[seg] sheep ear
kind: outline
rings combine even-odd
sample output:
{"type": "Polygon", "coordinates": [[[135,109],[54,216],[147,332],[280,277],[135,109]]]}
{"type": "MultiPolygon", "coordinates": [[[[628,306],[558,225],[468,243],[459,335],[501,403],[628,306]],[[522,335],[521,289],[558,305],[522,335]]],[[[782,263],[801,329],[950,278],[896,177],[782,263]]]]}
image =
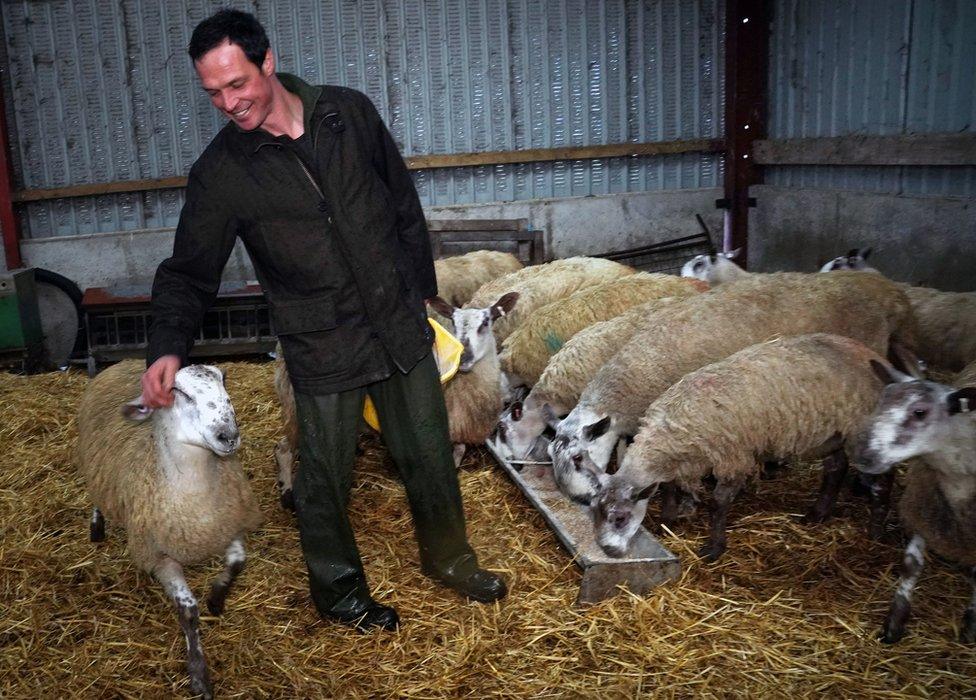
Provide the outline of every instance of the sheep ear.
{"type": "Polygon", "coordinates": [[[586,439],[591,441],[596,439],[606,433],[610,426],[611,421],[610,416],[605,416],[604,418],[584,428],[583,434],[586,439]]]}
{"type": "Polygon", "coordinates": [[[947,399],[949,415],[953,415],[959,413],[967,413],[972,411],[976,411],[976,388],[972,387],[965,387],[948,395],[947,399]]]}
{"type": "Polygon", "coordinates": [[[862,260],[866,261],[870,255],[872,251],[872,247],[867,247],[865,248],[857,249],[857,254],[862,260]]]}
{"type": "Polygon", "coordinates": [[[733,260],[739,256],[742,251],[742,246],[731,251],[723,253],[722,254],[726,259],[733,260]]]}
{"type": "Polygon", "coordinates": [[[632,499],[635,503],[649,498],[653,495],[657,488],[657,484],[652,483],[652,484],[639,491],[632,496],[632,499]]]}
{"type": "Polygon", "coordinates": [[[141,422],[149,418],[155,410],[145,406],[141,396],[125,404],[121,408],[121,414],[128,420],[134,422],[141,422]]]}
{"type": "Polygon", "coordinates": [[[432,307],[435,311],[444,316],[449,318],[453,317],[453,313],[456,307],[438,296],[436,296],[427,300],[427,304],[432,307]]]}
{"type": "Polygon", "coordinates": [[[897,370],[893,366],[886,365],[872,359],[869,363],[875,374],[883,383],[888,384],[902,382],[913,381],[914,378],[897,370]]]}
{"type": "Polygon", "coordinates": [[[491,316],[493,321],[499,317],[507,315],[515,305],[519,297],[519,292],[509,292],[499,298],[491,308],[491,316]]]}
{"type": "Polygon", "coordinates": [[[544,403],[542,407],[542,414],[548,426],[555,430],[561,421],[549,403],[544,403]]]}

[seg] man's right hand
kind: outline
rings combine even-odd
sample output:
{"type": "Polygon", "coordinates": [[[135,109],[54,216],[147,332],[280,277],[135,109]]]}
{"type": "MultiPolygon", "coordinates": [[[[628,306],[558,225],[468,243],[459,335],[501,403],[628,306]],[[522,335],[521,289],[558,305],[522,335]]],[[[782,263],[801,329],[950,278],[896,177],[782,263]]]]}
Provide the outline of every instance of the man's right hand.
{"type": "Polygon", "coordinates": [[[152,363],[143,374],[141,379],[142,389],[142,403],[149,408],[158,408],[170,406],[173,402],[172,390],[175,379],[175,375],[180,368],[181,362],[177,355],[164,355],[152,363]]]}

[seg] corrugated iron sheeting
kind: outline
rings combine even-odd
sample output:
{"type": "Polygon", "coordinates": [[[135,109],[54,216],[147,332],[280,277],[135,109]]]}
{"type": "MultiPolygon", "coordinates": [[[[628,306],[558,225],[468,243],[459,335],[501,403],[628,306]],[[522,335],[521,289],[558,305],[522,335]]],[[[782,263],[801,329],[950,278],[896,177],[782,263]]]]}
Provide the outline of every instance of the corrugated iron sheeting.
{"type": "MultiPolygon", "coordinates": [[[[792,138],[854,134],[925,134],[976,130],[976,2],[968,0],[776,0],[771,40],[769,138],[792,138]]],[[[767,169],[766,183],[784,186],[841,189],[894,193],[972,197],[976,192],[976,167],[856,167],[782,166],[767,169]]]]}
{"type": "MultiPolygon", "coordinates": [[[[219,7],[229,6],[254,12],[268,29],[280,68],[315,82],[337,83],[363,90],[375,101],[406,155],[493,151],[693,138],[716,138],[722,134],[722,0],[438,0],[284,1],[122,0],[110,4],[96,0],[3,1],[0,5],[7,58],[6,97],[14,135],[16,184],[26,189],[183,175],[223,122],[200,89],[184,50],[194,25],[219,7]]],[[[692,154],[432,170],[414,173],[425,206],[720,185],[721,174],[718,156],[692,154]]],[[[174,226],[183,200],[179,190],[56,200],[27,206],[25,236],[39,237],[174,226]]]]}

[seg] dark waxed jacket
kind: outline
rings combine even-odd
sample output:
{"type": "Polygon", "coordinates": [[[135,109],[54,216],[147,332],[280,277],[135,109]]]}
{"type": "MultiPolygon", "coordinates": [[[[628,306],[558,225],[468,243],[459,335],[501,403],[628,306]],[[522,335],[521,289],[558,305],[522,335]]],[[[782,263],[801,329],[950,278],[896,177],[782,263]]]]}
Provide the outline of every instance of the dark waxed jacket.
{"type": "Polygon", "coordinates": [[[303,98],[306,132],[311,136],[319,174],[316,178],[285,140],[261,130],[245,132],[230,122],[216,136],[190,170],[184,206],[176,232],[173,255],[159,266],[152,290],[152,323],[147,362],[170,353],[185,361],[204,314],[216,296],[220,275],[238,236],[242,239],[264,290],[295,389],[304,393],[333,393],[383,379],[397,367],[406,372],[431,350],[432,334],[427,323],[423,299],[436,295],[436,282],[427,227],[415,187],[394,142],[372,103],[362,93],[339,86],[310,86],[294,76],[278,74],[285,88],[303,98]]]}

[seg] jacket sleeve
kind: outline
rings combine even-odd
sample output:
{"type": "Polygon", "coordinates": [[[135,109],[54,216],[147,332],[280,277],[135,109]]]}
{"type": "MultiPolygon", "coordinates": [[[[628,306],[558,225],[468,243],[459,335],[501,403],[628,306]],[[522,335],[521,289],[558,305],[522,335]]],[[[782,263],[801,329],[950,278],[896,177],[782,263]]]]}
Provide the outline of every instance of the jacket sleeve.
{"type": "Polygon", "coordinates": [[[373,163],[392,195],[397,213],[397,233],[400,246],[408,259],[406,263],[423,298],[427,299],[437,294],[437,285],[430,240],[426,221],[416,189],[411,176],[391,134],[370,99],[363,94],[362,99],[368,128],[374,142],[373,163]]]}
{"type": "Polygon", "coordinates": [[[173,255],[158,266],[152,289],[151,304],[152,319],[147,352],[147,366],[163,355],[178,355],[184,366],[205,313],[217,295],[223,268],[229,257],[236,239],[236,222],[229,213],[225,195],[206,185],[198,175],[191,170],[186,189],[186,198],[175,234],[173,255]]]}

